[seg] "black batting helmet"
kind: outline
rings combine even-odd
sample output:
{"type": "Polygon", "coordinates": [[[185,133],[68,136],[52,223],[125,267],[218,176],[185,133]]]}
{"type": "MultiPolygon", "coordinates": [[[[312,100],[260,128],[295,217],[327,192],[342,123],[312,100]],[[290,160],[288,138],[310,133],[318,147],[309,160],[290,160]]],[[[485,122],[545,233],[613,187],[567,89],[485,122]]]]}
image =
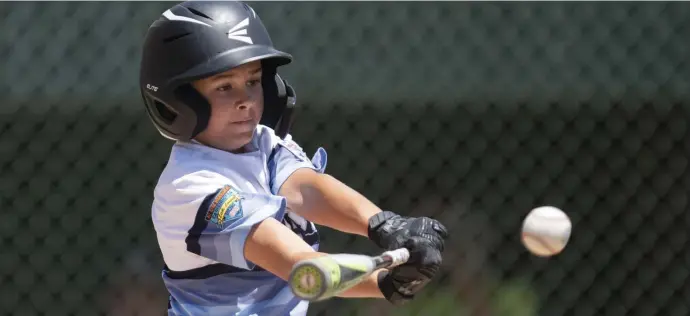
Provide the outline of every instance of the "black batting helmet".
{"type": "Polygon", "coordinates": [[[230,1],[217,1],[211,2],[189,1],[174,6],[165,12],[149,28],[145,38],[140,69],[140,88],[149,118],[162,135],[173,140],[189,140],[205,129],[208,123],[211,109],[207,100],[190,85],[192,81],[214,75],[253,61],[261,60],[263,71],[264,110],[261,123],[274,129],[281,138],[286,135],[292,122],[292,111],[295,105],[295,92],[277,73],[277,67],[290,63],[293,56],[275,49],[265,27],[253,9],[245,3],[230,1]]]}

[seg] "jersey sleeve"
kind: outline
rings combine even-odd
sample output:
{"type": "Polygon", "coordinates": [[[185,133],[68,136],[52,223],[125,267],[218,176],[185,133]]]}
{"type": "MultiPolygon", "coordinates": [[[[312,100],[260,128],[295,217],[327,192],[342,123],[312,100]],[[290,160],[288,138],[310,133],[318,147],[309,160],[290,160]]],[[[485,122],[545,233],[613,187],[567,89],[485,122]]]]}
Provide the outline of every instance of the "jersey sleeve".
{"type": "Polygon", "coordinates": [[[285,199],[278,196],[244,192],[239,191],[229,180],[213,173],[203,172],[205,175],[195,174],[173,182],[161,196],[158,208],[158,224],[168,238],[179,239],[175,242],[184,246],[188,252],[222,263],[246,270],[252,269],[256,266],[244,257],[244,247],[249,233],[253,226],[268,218],[274,218],[281,222],[287,208],[285,199]]]}
{"type": "Polygon", "coordinates": [[[308,168],[324,174],[327,162],[327,153],[323,148],[319,147],[313,157],[309,159],[301,147],[289,135],[284,139],[278,141],[271,154],[268,160],[268,170],[269,172],[271,193],[277,195],[282,185],[289,177],[292,173],[301,168],[308,168]]]}

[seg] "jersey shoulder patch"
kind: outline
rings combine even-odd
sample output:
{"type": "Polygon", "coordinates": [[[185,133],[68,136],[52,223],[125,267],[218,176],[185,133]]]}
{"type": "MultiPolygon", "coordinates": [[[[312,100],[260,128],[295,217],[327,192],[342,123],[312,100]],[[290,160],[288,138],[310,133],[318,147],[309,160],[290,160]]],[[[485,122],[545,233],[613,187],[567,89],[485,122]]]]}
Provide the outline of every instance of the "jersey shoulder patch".
{"type": "Polygon", "coordinates": [[[220,228],[223,228],[242,218],[243,214],[242,204],[241,201],[242,199],[238,191],[229,185],[225,185],[220,189],[218,190],[206,209],[205,219],[206,221],[214,224],[220,228]]]}

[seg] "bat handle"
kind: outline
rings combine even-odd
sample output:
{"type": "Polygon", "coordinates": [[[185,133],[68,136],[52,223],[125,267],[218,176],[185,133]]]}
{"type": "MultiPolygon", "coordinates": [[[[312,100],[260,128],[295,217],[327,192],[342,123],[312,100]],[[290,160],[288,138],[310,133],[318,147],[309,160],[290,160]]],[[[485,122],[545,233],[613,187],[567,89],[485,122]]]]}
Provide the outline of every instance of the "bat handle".
{"type": "Polygon", "coordinates": [[[383,267],[387,268],[391,268],[405,263],[409,260],[410,254],[407,248],[400,248],[395,250],[387,251],[381,254],[381,257],[384,258],[383,263],[379,264],[379,268],[383,267]]]}

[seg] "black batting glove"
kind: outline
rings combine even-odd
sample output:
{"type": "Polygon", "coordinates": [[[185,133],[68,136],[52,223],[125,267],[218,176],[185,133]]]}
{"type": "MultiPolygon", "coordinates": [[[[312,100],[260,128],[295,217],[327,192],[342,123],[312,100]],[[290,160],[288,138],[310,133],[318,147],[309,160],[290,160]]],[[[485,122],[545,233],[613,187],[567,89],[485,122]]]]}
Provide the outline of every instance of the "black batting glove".
{"type": "Polygon", "coordinates": [[[387,250],[392,250],[404,247],[405,243],[412,237],[421,237],[427,240],[433,244],[435,248],[441,252],[444,250],[444,243],[448,235],[447,229],[439,221],[426,217],[404,217],[389,211],[383,211],[373,216],[369,219],[368,232],[368,237],[378,246],[387,250]]]}
{"type": "Polygon", "coordinates": [[[378,282],[379,288],[386,299],[394,305],[402,305],[412,300],[418,292],[422,290],[426,285],[436,274],[439,271],[442,260],[441,252],[433,245],[431,241],[421,237],[412,237],[405,243],[405,247],[410,251],[410,257],[406,264],[398,266],[389,271],[385,270],[380,273],[378,277],[378,282]]]}

